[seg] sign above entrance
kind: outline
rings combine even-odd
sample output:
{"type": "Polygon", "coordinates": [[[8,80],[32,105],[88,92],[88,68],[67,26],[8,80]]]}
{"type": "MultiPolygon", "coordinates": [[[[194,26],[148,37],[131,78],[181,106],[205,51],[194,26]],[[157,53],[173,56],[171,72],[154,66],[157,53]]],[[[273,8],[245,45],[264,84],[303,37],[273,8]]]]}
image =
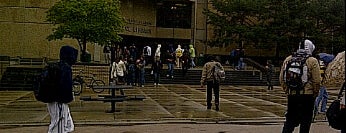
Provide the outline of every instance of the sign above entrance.
{"type": "Polygon", "coordinates": [[[124,28],[124,34],[129,35],[139,36],[148,37],[155,37],[155,32],[154,34],[155,30],[154,31],[155,27],[156,26],[147,26],[132,24],[127,24],[124,28]]]}

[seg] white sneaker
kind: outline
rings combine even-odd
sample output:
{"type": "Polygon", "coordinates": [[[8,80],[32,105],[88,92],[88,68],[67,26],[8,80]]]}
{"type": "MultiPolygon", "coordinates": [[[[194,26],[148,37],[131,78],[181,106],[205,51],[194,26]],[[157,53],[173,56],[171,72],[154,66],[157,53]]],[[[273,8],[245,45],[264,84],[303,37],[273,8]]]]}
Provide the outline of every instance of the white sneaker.
{"type": "Polygon", "coordinates": [[[144,85],[141,85],[141,87],[144,87],[144,85]]]}
{"type": "Polygon", "coordinates": [[[158,84],[154,83],[154,87],[155,86],[158,84]]]}

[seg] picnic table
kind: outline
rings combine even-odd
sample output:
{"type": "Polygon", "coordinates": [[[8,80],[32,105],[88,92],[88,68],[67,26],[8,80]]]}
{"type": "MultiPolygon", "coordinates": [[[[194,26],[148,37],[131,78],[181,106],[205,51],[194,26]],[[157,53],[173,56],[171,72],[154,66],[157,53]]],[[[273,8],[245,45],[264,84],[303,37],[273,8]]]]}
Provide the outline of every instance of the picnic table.
{"type": "Polygon", "coordinates": [[[145,99],[145,96],[139,95],[135,95],[131,97],[127,95],[124,93],[124,89],[133,89],[134,87],[130,85],[107,85],[103,86],[93,86],[94,89],[106,89],[110,90],[111,95],[98,95],[98,98],[93,98],[90,96],[84,96],[80,97],[80,100],[87,101],[97,101],[110,102],[111,104],[111,110],[110,110],[106,112],[111,113],[115,112],[116,101],[117,102],[121,102],[131,100],[141,100],[145,99]],[[120,95],[116,95],[116,91],[120,91],[120,95]]]}

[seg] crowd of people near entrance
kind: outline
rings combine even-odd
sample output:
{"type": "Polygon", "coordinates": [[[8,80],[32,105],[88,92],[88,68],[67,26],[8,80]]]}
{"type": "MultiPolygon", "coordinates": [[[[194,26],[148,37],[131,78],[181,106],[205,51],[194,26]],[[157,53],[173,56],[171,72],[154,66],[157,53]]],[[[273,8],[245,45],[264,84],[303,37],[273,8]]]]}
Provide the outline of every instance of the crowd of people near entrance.
{"type": "MultiPolygon", "coordinates": [[[[284,133],[292,133],[297,126],[299,126],[300,132],[309,133],[311,124],[313,122],[314,112],[322,113],[326,113],[326,105],[328,97],[328,94],[324,85],[324,71],[322,67],[325,67],[329,62],[321,60],[320,55],[314,56],[315,45],[310,40],[304,39],[299,44],[299,49],[285,59],[281,67],[279,80],[284,92],[287,94],[287,110],[285,115],[286,119],[282,131],[284,133]],[[320,111],[319,108],[319,104],[322,103],[320,111]]],[[[126,45],[122,52],[118,44],[112,54],[112,48],[104,48],[106,49],[110,49],[112,66],[112,78],[119,84],[137,85],[144,88],[145,78],[145,71],[144,67],[151,63],[150,71],[154,78],[154,85],[156,86],[160,84],[160,80],[163,64],[167,65],[166,77],[172,79],[174,78],[174,67],[181,68],[184,76],[185,76],[188,69],[196,66],[194,62],[195,52],[193,45],[189,45],[189,47],[179,45],[175,46],[170,43],[167,48],[163,49],[161,44],[157,44],[156,48],[152,53],[152,49],[150,46],[146,46],[138,50],[134,44],[133,44],[127,49],[126,45]]],[[[216,80],[215,74],[217,66],[219,66],[222,72],[224,69],[219,60],[212,56],[208,56],[208,60],[203,66],[201,78],[201,87],[207,86],[207,101],[206,105],[208,110],[212,109],[212,96],[214,93],[214,103],[216,112],[220,110],[219,92],[220,90],[220,80],[216,80]]],[[[244,49],[235,49],[230,54],[231,60],[233,67],[237,70],[243,70],[245,65],[243,61],[244,53],[244,49]]],[[[274,66],[271,60],[267,60],[265,67],[268,90],[274,90],[271,80],[274,70],[274,66]]],[[[342,129],[342,133],[344,133],[346,129],[342,129]]],[[[110,55],[105,54],[105,58],[110,55]]],[[[344,101],[340,104],[345,105],[344,101]]]]}
{"type": "Polygon", "coordinates": [[[136,86],[144,87],[146,70],[150,70],[150,74],[154,77],[154,85],[160,85],[160,81],[161,75],[166,74],[166,78],[174,79],[174,69],[182,69],[182,75],[186,77],[187,70],[191,68],[196,67],[195,61],[196,53],[195,49],[193,45],[181,45],[179,44],[175,46],[173,44],[169,44],[168,47],[163,48],[161,44],[148,45],[140,47],[134,43],[129,46],[113,45],[108,45],[104,46],[103,53],[104,53],[105,63],[110,64],[111,68],[111,82],[117,84],[124,84],[136,86]],[[162,69],[165,64],[168,69],[164,72],[162,69]]]}

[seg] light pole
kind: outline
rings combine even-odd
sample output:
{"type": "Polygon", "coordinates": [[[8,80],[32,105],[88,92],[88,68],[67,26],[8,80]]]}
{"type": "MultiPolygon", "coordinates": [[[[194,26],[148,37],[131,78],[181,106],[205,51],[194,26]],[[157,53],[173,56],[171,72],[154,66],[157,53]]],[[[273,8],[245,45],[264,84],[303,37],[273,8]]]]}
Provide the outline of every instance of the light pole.
{"type": "Polygon", "coordinates": [[[177,19],[176,21],[177,17],[176,19],[176,10],[177,8],[174,4],[172,7],[171,5],[171,9],[173,14],[173,23],[172,21],[173,25],[172,23],[173,27],[172,25],[173,29],[173,46],[175,42],[175,32],[174,34],[175,30],[176,24],[177,19]]]}

